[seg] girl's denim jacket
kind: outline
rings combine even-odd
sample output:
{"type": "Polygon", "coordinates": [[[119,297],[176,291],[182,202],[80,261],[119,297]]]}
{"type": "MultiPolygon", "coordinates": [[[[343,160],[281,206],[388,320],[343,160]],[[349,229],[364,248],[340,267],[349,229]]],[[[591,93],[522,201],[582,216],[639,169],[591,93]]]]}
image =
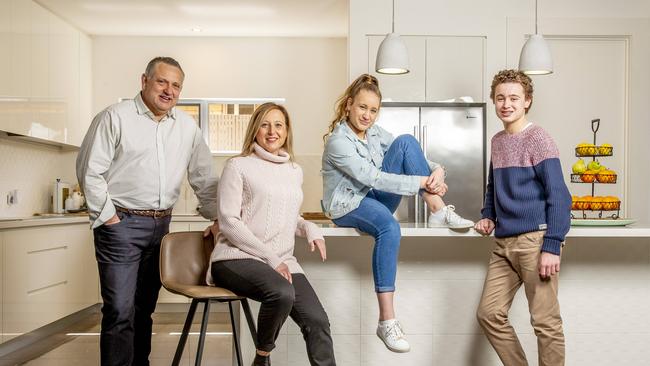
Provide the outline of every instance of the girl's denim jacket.
{"type": "MultiPolygon", "coordinates": [[[[401,195],[416,195],[420,189],[420,176],[412,176],[388,173],[381,171],[382,163],[384,156],[394,139],[390,133],[377,125],[373,125],[366,130],[366,141],[359,139],[345,121],[340,121],[327,140],[322,159],[323,195],[322,205],[323,211],[330,218],[340,218],[358,207],[361,201],[371,189],[375,189],[401,195]]],[[[439,164],[428,161],[431,172],[439,167],[439,164]]]]}

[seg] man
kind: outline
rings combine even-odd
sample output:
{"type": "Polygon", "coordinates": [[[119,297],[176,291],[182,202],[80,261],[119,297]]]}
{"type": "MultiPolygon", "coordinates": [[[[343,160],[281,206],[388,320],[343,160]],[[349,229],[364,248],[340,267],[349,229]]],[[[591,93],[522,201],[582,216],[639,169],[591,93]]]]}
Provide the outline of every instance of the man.
{"type": "MultiPolygon", "coordinates": [[[[161,238],[168,232],[172,208],[177,199],[185,172],[201,204],[200,213],[213,221],[217,218],[216,205],[217,179],[213,172],[210,152],[195,121],[182,111],[175,108],[183,85],[184,73],[176,60],[168,57],[157,57],[150,61],[141,77],[142,90],[135,98],[109,106],[95,117],[84,139],[76,162],[77,176],[85,194],[93,230],[103,303],[100,348],[102,365],[149,365],[148,358],[151,348],[152,318],[161,285],[159,274],[159,254],[161,238]]],[[[216,220],[211,230],[218,229],[216,220]]]]}
{"type": "Polygon", "coordinates": [[[531,78],[519,71],[503,70],[493,78],[490,97],[494,101],[497,117],[503,122],[504,130],[493,136],[491,144],[491,161],[486,196],[481,220],[475,224],[475,229],[483,234],[488,235],[495,229],[496,244],[493,250],[477,314],[478,321],[504,365],[520,366],[528,364],[521,345],[508,319],[508,312],[517,291],[523,282],[531,315],[531,321],[538,339],[539,366],[555,366],[564,365],[565,353],[564,337],[557,294],[561,249],[570,226],[570,214],[571,198],[563,179],[558,150],[552,138],[540,127],[528,122],[526,115],[532,103],[533,89],[531,78]]]}

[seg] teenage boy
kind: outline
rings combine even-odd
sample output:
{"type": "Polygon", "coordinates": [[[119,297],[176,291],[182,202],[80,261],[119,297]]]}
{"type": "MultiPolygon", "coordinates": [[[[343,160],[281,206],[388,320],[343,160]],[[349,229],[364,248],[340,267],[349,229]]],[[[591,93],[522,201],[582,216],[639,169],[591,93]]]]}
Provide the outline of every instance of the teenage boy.
{"type": "Polygon", "coordinates": [[[503,70],[496,74],[492,83],[490,97],[493,101],[498,118],[503,122],[504,130],[493,136],[491,143],[491,159],[487,189],[481,220],[475,224],[475,230],[487,236],[495,229],[496,244],[491,255],[483,291],[477,313],[478,320],[485,333],[504,365],[528,365],[523,349],[508,319],[508,312],[518,288],[523,284],[528,301],[532,324],[538,340],[539,366],[564,366],[565,346],[559,303],[557,296],[561,249],[570,226],[571,197],[564,182],[557,147],[550,135],[540,127],[529,122],[526,117],[533,100],[533,87],[531,79],[522,72],[514,70],[503,70]]]}

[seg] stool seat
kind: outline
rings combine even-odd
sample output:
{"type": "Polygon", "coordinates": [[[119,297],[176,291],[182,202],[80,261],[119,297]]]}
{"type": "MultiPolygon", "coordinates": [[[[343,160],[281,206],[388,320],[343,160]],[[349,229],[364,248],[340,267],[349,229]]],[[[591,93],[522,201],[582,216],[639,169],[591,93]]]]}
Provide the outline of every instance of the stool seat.
{"type": "Polygon", "coordinates": [[[203,299],[207,298],[211,298],[215,300],[238,300],[243,298],[226,289],[218,287],[203,285],[185,285],[168,281],[165,286],[167,290],[173,293],[191,298],[203,299]]]}
{"type": "Polygon", "coordinates": [[[242,360],[238,334],[238,325],[235,321],[232,302],[236,301],[240,302],[255,344],[257,342],[255,326],[247,299],[237,295],[227,289],[206,285],[205,276],[209,266],[209,261],[214,245],[214,239],[212,235],[205,237],[202,231],[169,233],[161,240],[160,257],[160,276],[162,285],[170,292],[188,297],[192,300],[172,364],[172,366],[178,366],[180,362],[198,303],[204,303],[204,308],[196,355],[195,365],[200,366],[210,310],[210,301],[227,302],[229,310],[233,337],[233,342],[238,365],[242,366],[242,360]]]}

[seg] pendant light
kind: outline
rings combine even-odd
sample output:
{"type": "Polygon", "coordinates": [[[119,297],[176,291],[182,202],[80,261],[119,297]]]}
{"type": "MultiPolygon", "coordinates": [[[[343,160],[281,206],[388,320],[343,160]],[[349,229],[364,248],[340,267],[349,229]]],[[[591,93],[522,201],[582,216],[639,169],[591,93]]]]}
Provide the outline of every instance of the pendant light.
{"type": "Polygon", "coordinates": [[[537,0],[535,0],[535,34],[530,36],[522,48],[519,61],[519,70],[530,75],[541,75],[553,73],[553,63],[550,50],[548,44],[542,35],[538,34],[537,18],[537,0]]]}
{"type": "Polygon", "coordinates": [[[409,72],[409,67],[408,52],[405,44],[401,37],[396,33],[394,31],[394,10],[395,6],[393,0],[392,7],[392,28],[391,33],[387,34],[385,38],[381,43],[378,50],[376,60],[376,72],[383,74],[405,74],[409,72]]]}

